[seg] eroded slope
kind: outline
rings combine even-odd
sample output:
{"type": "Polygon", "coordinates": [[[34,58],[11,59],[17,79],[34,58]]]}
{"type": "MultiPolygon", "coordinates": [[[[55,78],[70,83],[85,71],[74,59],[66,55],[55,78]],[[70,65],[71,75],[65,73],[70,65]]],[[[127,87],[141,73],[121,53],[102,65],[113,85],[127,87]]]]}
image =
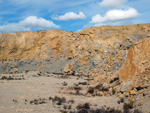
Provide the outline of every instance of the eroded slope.
{"type": "Polygon", "coordinates": [[[98,74],[104,74],[109,75],[113,74],[119,70],[126,61],[126,53],[129,48],[133,48],[135,44],[144,38],[148,38],[149,40],[150,34],[150,24],[137,24],[139,25],[116,26],[111,26],[95,27],[84,30],[78,33],[51,30],[49,31],[27,32],[19,33],[0,33],[0,61],[1,59],[0,68],[0,72],[12,72],[17,71],[19,72],[29,70],[39,70],[47,72],[72,73],[76,72],[77,73],[81,73],[93,75],[98,74]]]}

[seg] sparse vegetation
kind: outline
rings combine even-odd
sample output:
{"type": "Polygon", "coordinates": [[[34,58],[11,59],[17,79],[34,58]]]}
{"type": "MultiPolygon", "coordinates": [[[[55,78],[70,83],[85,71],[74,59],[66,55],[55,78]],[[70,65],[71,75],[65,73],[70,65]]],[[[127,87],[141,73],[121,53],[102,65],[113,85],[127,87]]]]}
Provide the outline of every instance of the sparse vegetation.
{"type": "Polygon", "coordinates": [[[71,109],[72,108],[71,103],[69,106],[68,104],[68,109],[71,109]]]}
{"type": "Polygon", "coordinates": [[[80,104],[76,107],[78,110],[81,109],[90,109],[90,104],[88,103],[84,103],[86,104],[80,104]]]}
{"type": "Polygon", "coordinates": [[[47,74],[50,74],[50,72],[47,72],[47,74]]]}
{"type": "Polygon", "coordinates": [[[122,113],[122,111],[117,109],[111,108],[107,107],[109,108],[105,108],[101,107],[103,108],[92,110],[91,109],[89,113],[122,113]]]}
{"type": "Polygon", "coordinates": [[[115,89],[112,89],[112,93],[113,95],[117,92],[116,91],[115,89]]]}
{"type": "Polygon", "coordinates": [[[117,103],[120,104],[120,100],[118,100],[117,103]]]}
{"type": "Polygon", "coordinates": [[[68,84],[65,82],[63,82],[63,86],[67,86],[68,84]]]}
{"type": "Polygon", "coordinates": [[[24,76],[15,77],[11,76],[6,77],[8,76],[2,76],[0,80],[24,80],[25,79],[24,76]]]}
{"type": "Polygon", "coordinates": [[[135,109],[133,113],[143,113],[137,109],[136,110],[135,109]]]}
{"type": "Polygon", "coordinates": [[[72,99],[67,102],[73,104],[74,103],[74,99],[73,101],[72,99]]]}
{"type": "Polygon", "coordinates": [[[66,109],[67,109],[67,105],[64,105],[63,108],[66,109]]]}
{"type": "Polygon", "coordinates": [[[96,89],[100,91],[104,91],[102,92],[106,91],[110,91],[109,90],[106,86],[105,88],[102,84],[98,84],[100,85],[95,86],[95,90],[96,89]]]}
{"type": "Polygon", "coordinates": [[[121,98],[120,101],[122,104],[124,102],[124,98],[121,98]]]}
{"type": "MultiPolygon", "coordinates": [[[[86,103],[82,105],[80,104],[77,106],[77,113],[118,113],[122,113],[122,111],[118,109],[108,107],[104,107],[97,109],[90,109],[89,103],[86,103]]],[[[76,112],[69,112],[72,113],[76,113],[76,112]]]]}
{"type": "Polygon", "coordinates": [[[76,95],[80,95],[80,90],[83,88],[79,87],[74,87],[74,89],[76,92],[75,93],[76,95]]]}
{"type": "Polygon", "coordinates": [[[64,109],[71,109],[72,108],[72,104],[74,103],[74,100],[71,99],[71,100],[67,101],[65,97],[58,97],[58,96],[55,96],[54,98],[53,97],[49,97],[49,100],[52,101],[55,104],[60,106],[60,105],[63,105],[63,107],[64,109]],[[63,104],[64,104],[64,105],[63,104]]]}
{"type": "Polygon", "coordinates": [[[103,86],[104,85],[100,84],[96,86],[95,85],[95,89],[100,90],[103,86]]]}
{"type": "Polygon", "coordinates": [[[57,96],[55,96],[52,100],[54,101],[52,102],[57,102],[57,105],[61,105],[61,104],[66,102],[66,100],[63,96],[62,98],[57,96]]]}
{"type": "Polygon", "coordinates": [[[63,110],[62,109],[61,113],[69,113],[67,111],[63,110]]]}
{"type": "Polygon", "coordinates": [[[87,85],[87,82],[81,82],[77,83],[80,85],[87,85]]]}
{"type": "Polygon", "coordinates": [[[94,88],[93,87],[89,87],[87,91],[87,93],[93,94],[94,92],[94,88]]]}
{"type": "Polygon", "coordinates": [[[123,108],[125,110],[132,109],[133,107],[133,101],[128,102],[130,103],[124,103],[123,108]]]}
{"type": "Polygon", "coordinates": [[[38,98],[40,99],[35,99],[30,101],[31,106],[32,105],[45,104],[46,103],[46,99],[44,99],[38,98]]]}
{"type": "Polygon", "coordinates": [[[119,104],[124,102],[124,98],[120,98],[120,100],[118,100],[118,104],[119,104]]]}
{"type": "Polygon", "coordinates": [[[88,113],[88,110],[86,109],[82,109],[78,110],[78,113],[88,113]]]}

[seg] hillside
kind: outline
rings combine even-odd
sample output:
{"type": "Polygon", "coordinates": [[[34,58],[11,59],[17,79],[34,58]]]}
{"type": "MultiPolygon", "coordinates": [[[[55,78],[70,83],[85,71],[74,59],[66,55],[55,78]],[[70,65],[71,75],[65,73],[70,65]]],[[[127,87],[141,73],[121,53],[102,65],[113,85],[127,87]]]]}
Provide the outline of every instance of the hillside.
{"type": "MultiPolygon", "coordinates": [[[[77,33],[61,31],[49,30],[51,31],[26,32],[18,33],[0,33],[0,62],[1,60],[0,67],[0,72],[12,72],[15,70],[19,72],[27,70],[40,70],[45,72],[68,73],[74,72],[78,73],[91,74],[89,75],[98,74],[105,74],[110,75],[120,70],[123,65],[126,62],[128,50],[136,45],[139,41],[144,39],[149,40],[150,34],[150,24],[137,24],[139,25],[116,26],[111,26],[93,27],[82,31],[77,33]]],[[[139,48],[142,50],[146,48],[139,48]]],[[[148,52],[148,49],[144,50],[148,52]]]]}
{"type": "MultiPolygon", "coordinates": [[[[4,75],[12,75],[8,77],[0,75],[1,79],[0,80],[25,80],[31,79],[35,86],[40,87],[43,91],[42,87],[44,81],[51,85],[52,90],[56,89],[52,86],[56,84],[53,79],[59,83],[61,77],[64,79],[71,84],[78,81],[79,78],[75,79],[73,78],[68,81],[69,77],[89,77],[83,80],[88,82],[79,83],[74,86],[61,87],[61,85],[59,86],[61,90],[58,94],[68,94],[83,95],[90,103],[89,97],[93,98],[97,98],[97,104],[99,98],[94,96],[100,96],[105,99],[104,102],[107,103],[108,96],[109,97],[115,100],[115,105],[111,104],[113,101],[108,105],[119,108],[121,110],[121,106],[120,102],[123,103],[124,101],[124,109],[132,109],[128,106],[134,102],[134,109],[139,109],[143,112],[150,111],[149,105],[150,95],[150,24],[136,24],[138,25],[114,26],[109,26],[95,27],[89,28],[79,32],[69,32],[56,30],[42,31],[32,32],[10,33],[0,33],[0,73],[4,75]],[[39,77],[39,75],[43,77],[41,82],[38,78],[37,79],[42,85],[36,83],[36,79],[33,77],[39,77]],[[58,75],[58,79],[51,78],[50,80],[43,78],[58,75]],[[22,74],[19,79],[14,77],[19,75],[17,74],[22,74]],[[121,98],[118,101],[119,104],[117,104],[117,98],[121,98]],[[85,87],[83,86],[79,87],[82,83],[85,87]],[[102,97],[106,95],[106,98],[102,97]],[[130,104],[125,104],[128,102],[130,104]],[[51,81],[52,83],[47,82],[51,81]],[[71,80],[73,82],[69,82],[71,80]],[[114,99],[114,95],[116,96],[114,99]]],[[[26,82],[20,82],[25,84],[23,87],[28,91],[25,86],[29,84],[27,80],[26,82]]],[[[4,82],[7,86],[9,88],[7,83],[2,81],[1,84],[5,86],[4,82]]],[[[5,87],[1,87],[1,91],[3,89],[8,92],[5,87]]],[[[13,83],[10,85],[17,84],[17,82],[12,82],[13,83]]],[[[61,84],[67,85],[65,82],[61,84]]],[[[93,113],[89,109],[89,113],[93,113]]],[[[79,100],[75,96],[75,99],[79,100]]],[[[29,87],[31,88],[33,84],[29,87]]],[[[19,86],[14,86],[14,88],[19,86]]],[[[4,94],[2,97],[6,96],[4,94]]]]}

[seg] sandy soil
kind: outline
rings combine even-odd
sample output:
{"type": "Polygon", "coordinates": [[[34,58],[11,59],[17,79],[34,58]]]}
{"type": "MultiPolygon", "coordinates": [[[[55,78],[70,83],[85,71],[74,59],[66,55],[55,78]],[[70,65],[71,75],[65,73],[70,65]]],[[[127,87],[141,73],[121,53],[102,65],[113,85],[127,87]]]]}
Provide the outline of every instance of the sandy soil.
{"type": "MultiPolygon", "coordinates": [[[[61,89],[65,87],[71,86],[76,83],[83,82],[87,81],[86,78],[81,78],[77,79],[77,77],[73,76],[63,79],[65,78],[59,78],[59,75],[53,75],[47,74],[40,76],[37,75],[38,72],[30,72],[26,74],[25,73],[15,74],[1,74],[0,77],[5,76],[7,77],[10,76],[18,79],[16,80],[0,80],[0,113],[58,113],[65,108],[62,107],[65,105],[58,105],[49,100],[49,97],[59,96],[60,97],[65,97],[67,101],[71,100],[71,99],[75,101],[72,105],[71,103],[71,109],[75,111],[76,111],[76,106],[81,103],[81,104],[86,102],[90,103],[92,109],[93,108],[100,108],[101,106],[105,106],[113,108],[122,109],[122,104],[117,104],[118,99],[119,98],[115,96],[103,97],[98,96],[90,97],[85,96],[81,95],[77,95],[65,94],[60,93],[61,89]],[[31,101],[35,99],[40,99],[45,101],[45,103],[41,104],[32,104],[31,101]],[[63,86],[64,81],[66,84],[67,82],[67,86],[63,86]]],[[[89,86],[84,86],[87,87],[89,86]]]]}

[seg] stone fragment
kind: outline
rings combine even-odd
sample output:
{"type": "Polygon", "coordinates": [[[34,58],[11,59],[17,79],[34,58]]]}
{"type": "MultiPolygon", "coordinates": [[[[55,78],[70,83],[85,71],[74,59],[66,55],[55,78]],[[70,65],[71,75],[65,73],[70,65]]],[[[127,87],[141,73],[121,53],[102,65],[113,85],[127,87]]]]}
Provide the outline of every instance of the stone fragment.
{"type": "Polygon", "coordinates": [[[86,94],[87,97],[91,97],[92,95],[89,93],[86,94]]]}
{"type": "Polygon", "coordinates": [[[137,91],[133,90],[131,91],[130,92],[131,95],[136,95],[137,93],[137,91]]]}

